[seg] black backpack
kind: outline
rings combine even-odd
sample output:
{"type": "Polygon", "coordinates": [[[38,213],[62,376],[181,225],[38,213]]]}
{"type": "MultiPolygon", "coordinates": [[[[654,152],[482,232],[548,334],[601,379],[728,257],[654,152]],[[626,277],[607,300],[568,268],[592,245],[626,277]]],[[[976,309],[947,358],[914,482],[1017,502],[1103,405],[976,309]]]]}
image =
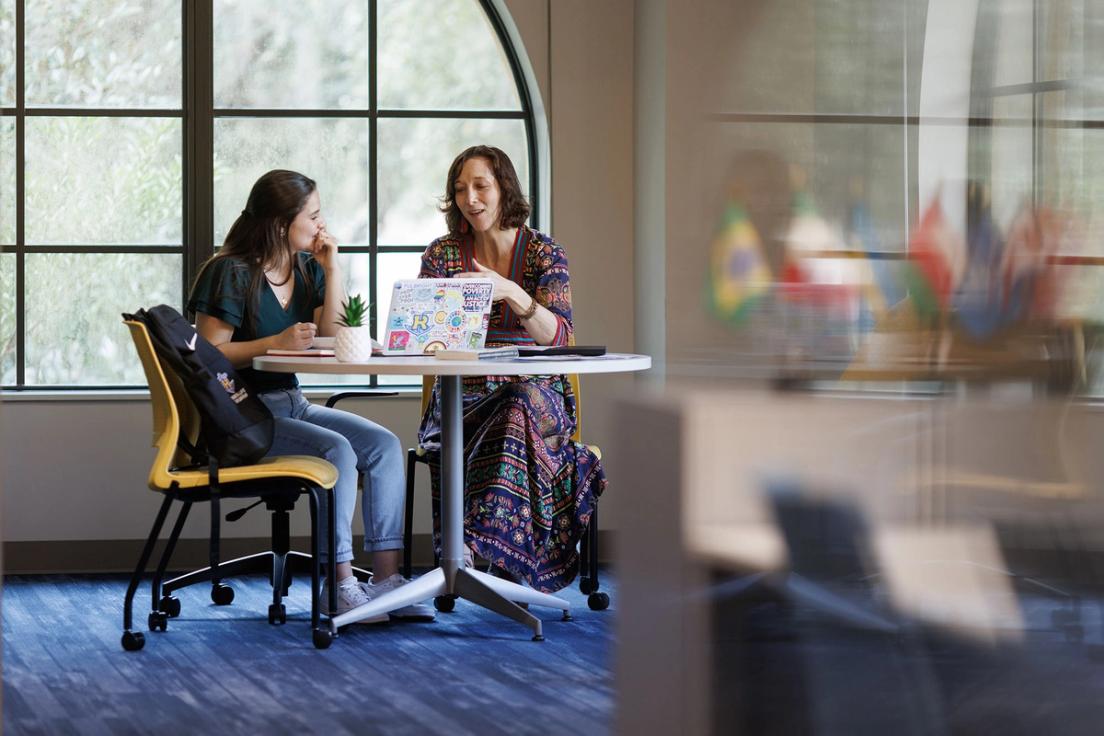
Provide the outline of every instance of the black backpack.
{"type": "Polygon", "coordinates": [[[160,305],[131,315],[123,314],[124,319],[138,321],[145,325],[158,356],[180,379],[203,420],[199,447],[191,447],[182,437],[182,447],[191,454],[197,464],[206,464],[213,459],[222,467],[256,463],[267,453],[273,441],[274,419],[268,408],[244,382],[221,351],[199,335],[195,328],[176,310],[166,305],[160,305]]]}

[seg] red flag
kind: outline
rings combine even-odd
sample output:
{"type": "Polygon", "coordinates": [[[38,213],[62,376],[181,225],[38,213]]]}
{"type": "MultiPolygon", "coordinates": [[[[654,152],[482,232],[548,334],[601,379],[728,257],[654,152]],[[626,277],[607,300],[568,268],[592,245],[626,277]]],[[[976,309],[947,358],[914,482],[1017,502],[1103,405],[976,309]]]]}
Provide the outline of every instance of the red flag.
{"type": "Polygon", "coordinates": [[[1024,317],[1049,317],[1053,312],[1055,293],[1051,270],[1047,263],[1047,258],[1056,252],[1062,229],[1060,219],[1050,210],[1027,207],[1015,217],[1009,231],[1007,247],[1004,252],[1001,267],[1005,311],[1011,322],[1024,317]]]}
{"type": "Polygon", "coordinates": [[[960,280],[965,269],[965,246],[961,235],[955,232],[947,222],[937,195],[924,214],[909,243],[909,267],[904,270],[913,303],[921,317],[930,317],[946,310],[953,292],[960,280]]]}

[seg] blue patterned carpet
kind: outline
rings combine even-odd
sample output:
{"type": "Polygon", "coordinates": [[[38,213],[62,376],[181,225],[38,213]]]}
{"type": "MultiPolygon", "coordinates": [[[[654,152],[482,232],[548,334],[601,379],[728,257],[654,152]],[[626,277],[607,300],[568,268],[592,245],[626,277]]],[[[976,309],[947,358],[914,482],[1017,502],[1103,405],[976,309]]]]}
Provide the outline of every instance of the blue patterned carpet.
{"type": "Polygon", "coordinates": [[[269,626],[266,616],[270,593],[267,580],[257,577],[233,582],[237,598],[228,608],[212,605],[206,585],[180,591],[182,616],[170,620],[166,633],[145,631],[149,603],[148,586],[140,587],[135,608],[136,630],[144,630],[147,646],[139,653],[124,652],[120,645],[124,576],[15,576],[5,578],[3,592],[3,727],[6,734],[250,733],[281,734],[385,734],[606,733],[611,729],[613,706],[611,643],[617,596],[607,577],[601,582],[614,601],[609,611],[591,612],[576,586],[562,593],[573,603],[574,622],[562,622],[558,612],[533,610],[543,617],[546,642],[531,642],[528,629],[461,600],[452,614],[438,614],[437,622],[347,627],[327,651],[313,649],[309,625],[309,581],[296,580],[289,593],[287,626],[269,626]]]}

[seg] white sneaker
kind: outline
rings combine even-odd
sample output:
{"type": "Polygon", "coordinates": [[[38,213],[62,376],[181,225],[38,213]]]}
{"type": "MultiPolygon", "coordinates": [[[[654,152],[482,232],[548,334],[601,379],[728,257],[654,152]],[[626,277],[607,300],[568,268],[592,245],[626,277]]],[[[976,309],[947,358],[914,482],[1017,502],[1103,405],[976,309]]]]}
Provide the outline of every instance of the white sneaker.
{"type": "MultiPolygon", "coordinates": [[[[354,576],[350,576],[338,582],[337,599],[337,610],[335,615],[340,615],[371,601],[371,596],[367,595],[354,576]]],[[[363,619],[357,623],[366,624],[383,623],[391,620],[386,612],[363,619]]],[[[325,612],[328,608],[328,596],[327,583],[323,580],[321,595],[321,609],[325,612]]]]}
{"type": "MultiPolygon", "coordinates": [[[[367,583],[359,583],[362,590],[368,599],[373,599],[383,594],[399,588],[409,583],[401,574],[397,573],[377,583],[374,577],[367,583]]],[[[407,620],[433,621],[435,617],[435,609],[423,603],[415,603],[397,609],[390,612],[390,616],[407,620]]]]}

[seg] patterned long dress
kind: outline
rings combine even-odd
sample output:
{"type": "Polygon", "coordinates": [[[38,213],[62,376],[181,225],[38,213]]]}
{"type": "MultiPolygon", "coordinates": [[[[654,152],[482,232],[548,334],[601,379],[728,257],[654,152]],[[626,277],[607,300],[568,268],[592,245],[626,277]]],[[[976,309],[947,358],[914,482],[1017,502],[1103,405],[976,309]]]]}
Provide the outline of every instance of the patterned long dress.
{"type": "MultiPolygon", "coordinates": [[[[595,501],[607,484],[599,459],[585,446],[570,439],[576,428],[576,399],[565,376],[477,376],[463,378],[463,410],[465,478],[463,511],[465,540],[477,554],[541,591],[552,592],[572,583],[578,568],[577,544],[590,520],[595,501]]],[[[573,333],[569,278],[565,250],[546,235],[522,226],[515,241],[510,278],[556,316],[558,327],[553,344],[567,345],[573,333]]],[[[471,236],[462,239],[440,238],[431,243],[423,254],[420,278],[445,278],[473,270],[471,236]]],[[[419,442],[428,449],[432,486],[435,546],[440,549],[439,522],[440,464],[440,384],[436,383],[419,431],[419,442]]],[[[488,331],[487,345],[531,345],[535,343],[504,300],[493,306],[488,331]]]]}

